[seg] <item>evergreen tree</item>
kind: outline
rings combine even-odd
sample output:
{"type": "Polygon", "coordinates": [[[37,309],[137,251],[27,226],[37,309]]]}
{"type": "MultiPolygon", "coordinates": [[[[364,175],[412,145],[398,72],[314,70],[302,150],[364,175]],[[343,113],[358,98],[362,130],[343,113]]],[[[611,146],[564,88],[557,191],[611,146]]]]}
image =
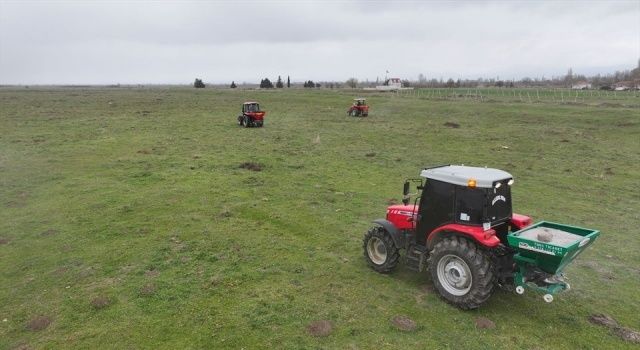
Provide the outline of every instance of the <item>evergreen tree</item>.
{"type": "Polygon", "coordinates": [[[230,86],[230,88],[234,89],[238,87],[237,86],[233,80],[230,86]]]}
{"type": "Polygon", "coordinates": [[[287,88],[290,88],[290,78],[288,75],[287,80],[287,88]]]}
{"type": "Polygon", "coordinates": [[[278,76],[278,79],[276,83],[276,88],[283,88],[284,86],[282,80],[280,76],[278,76]]]}
{"type": "Polygon", "coordinates": [[[194,87],[197,88],[205,88],[205,85],[201,79],[196,78],[194,83],[194,87]]]}
{"type": "Polygon", "coordinates": [[[260,88],[272,88],[274,87],[271,81],[267,78],[266,78],[262,80],[260,84],[260,88]]]}

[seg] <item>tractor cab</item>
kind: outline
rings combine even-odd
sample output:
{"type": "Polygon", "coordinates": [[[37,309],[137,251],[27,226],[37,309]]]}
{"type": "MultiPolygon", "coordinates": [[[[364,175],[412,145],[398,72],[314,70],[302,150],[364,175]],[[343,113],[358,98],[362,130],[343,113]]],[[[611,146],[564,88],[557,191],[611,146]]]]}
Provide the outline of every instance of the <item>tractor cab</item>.
{"type": "Polygon", "coordinates": [[[358,98],[354,99],[354,105],[357,106],[365,106],[366,104],[366,99],[362,98],[358,98]]]}
{"type": "Polygon", "coordinates": [[[421,177],[425,179],[419,199],[416,238],[418,243],[426,243],[427,236],[436,229],[446,224],[466,226],[474,231],[483,232],[482,239],[489,245],[498,245],[498,240],[484,239],[484,232],[493,229],[501,232],[498,239],[506,244],[507,224],[512,218],[511,186],[513,182],[512,175],[504,171],[496,169],[462,166],[446,166],[422,170],[421,177]]]}
{"type": "Polygon", "coordinates": [[[256,112],[260,112],[260,110],[259,103],[255,102],[245,102],[244,104],[243,102],[243,107],[242,111],[243,113],[256,112]]]}

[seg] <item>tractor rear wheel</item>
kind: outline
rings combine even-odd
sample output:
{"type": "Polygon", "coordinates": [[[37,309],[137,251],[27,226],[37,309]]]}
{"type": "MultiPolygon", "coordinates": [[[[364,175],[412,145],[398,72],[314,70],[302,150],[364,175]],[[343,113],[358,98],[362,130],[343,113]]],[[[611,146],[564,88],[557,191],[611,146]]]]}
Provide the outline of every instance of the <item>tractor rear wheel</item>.
{"type": "Polygon", "coordinates": [[[399,258],[399,251],[388,232],[383,227],[377,226],[370,229],[364,236],[363,243],[364,256],[369,266],[379,273],[389,273],[397,266],[399,258]]]}
{"type": "Polygon", "coordinates": [[[246,117],[243,118],[244,122],[244,127],[246,128],[250,127],[251,122],[250,118],[246,117]]]}
{"type": "Polygon", "coordinates": [[[431,253],[428,261],[429,269],[434,285],[442,297],[448,302],[462,309],[475,309],[488,300],[493,291],[495,283],[495,277],[489,256],[474,243],[464,238],[453,236],[444,239],[437,243],[431,253]]]}

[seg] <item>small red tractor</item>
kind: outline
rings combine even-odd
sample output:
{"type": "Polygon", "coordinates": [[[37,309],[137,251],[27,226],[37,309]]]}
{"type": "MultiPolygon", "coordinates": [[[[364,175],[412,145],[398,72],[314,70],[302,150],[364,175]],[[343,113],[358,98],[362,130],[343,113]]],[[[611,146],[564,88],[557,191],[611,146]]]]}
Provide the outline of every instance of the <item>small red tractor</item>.
{"type": "Polygon", "coordinates": [[[354,102],[347,112],[347,115],[351,116],[360,117],[367,117],[368,115],[369,107],[366,103],[366,99],[362,98],[355,98],[354,102]]]}
{"type": "Polygon", "coordinates": [[[242,114],[238,116],[237,121],[238,121],[238,125],[246,127],[253,127],[251,126],[262,127],[264,124],[264,117],[266,113],[265,111],[261,111],[260,108],[259,103],[250,101],[251,102],[244,102],[242,106],[242,114]]]}
{"type": "Polygon", "coordinates": [[[363,242],[364,256],[369,266],[379,273],[390,273],[398,265],[401,249],[406,252],[404,259],[407,268],[420,272],[428,269],[435,288],[444,300],[462,309],[475,309],[488,300],[497,285],[523,295],[526,288],[544,293],[543,300],[551,303],[554,294],[570,288],[562,272],[567,265],[599,236],[599,231],[544,221],[533,224],[528,216],[512,213],[511,188],[514,180],[509,173],[497,169],[448,165],[422,169],[420,179],[409,179],[404,183],[403,203],[387,207],[386,218],[373,221],[376,225],[365,234],[363,242]],[[409,194],[412,183],[418,183],[417,189],[422,193],[409,194]],[[408,204],[412,195],[417,195],[413,205],[408,204]]]}

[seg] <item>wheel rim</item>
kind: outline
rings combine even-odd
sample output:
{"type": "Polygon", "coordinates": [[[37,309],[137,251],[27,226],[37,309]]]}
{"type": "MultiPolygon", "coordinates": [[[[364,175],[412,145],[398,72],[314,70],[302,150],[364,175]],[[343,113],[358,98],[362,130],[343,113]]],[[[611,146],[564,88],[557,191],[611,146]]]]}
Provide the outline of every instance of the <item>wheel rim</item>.
{"type": "Polygon", "coordinates": [[[447,292],[453,295],[460,296],[467,294],[471,288],[472,284],[472,276],[470,268],[464,260],[457,256],[453,255],[444,255],[439,261],[437,267],[437,273],[439,282],[447,292]]]}
{"type": "Polygon", "coordinates": [[[376,237],[372,237],[367,244],[367,253],[370,259],[374,264],[379,265],[383,265],[387,258],[387,251],[386,246],[382,240],[376,237]]]}

